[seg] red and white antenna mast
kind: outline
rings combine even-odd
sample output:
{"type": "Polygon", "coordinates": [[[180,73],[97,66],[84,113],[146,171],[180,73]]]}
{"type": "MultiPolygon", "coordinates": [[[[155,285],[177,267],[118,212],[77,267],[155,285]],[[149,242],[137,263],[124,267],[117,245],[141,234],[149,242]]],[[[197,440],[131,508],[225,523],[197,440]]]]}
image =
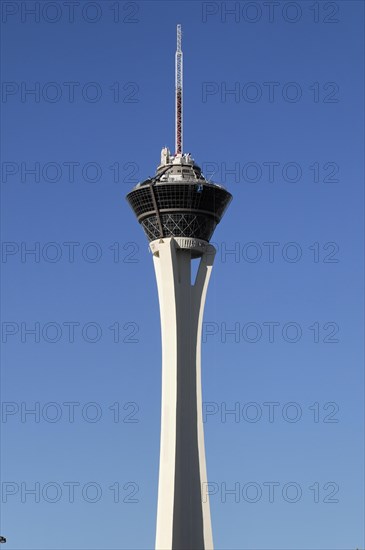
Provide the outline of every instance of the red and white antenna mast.
{"type": "Polygon", "coordinates": [[[183,101],[183,56],[181,48],[181,26],[179,23],[177,26],[177,47],[175,59],[175,89],[176,95],[175,132],[175,142],[176,154],[182,154],[183,146],[183,123],[182,119],[183,101]]]}

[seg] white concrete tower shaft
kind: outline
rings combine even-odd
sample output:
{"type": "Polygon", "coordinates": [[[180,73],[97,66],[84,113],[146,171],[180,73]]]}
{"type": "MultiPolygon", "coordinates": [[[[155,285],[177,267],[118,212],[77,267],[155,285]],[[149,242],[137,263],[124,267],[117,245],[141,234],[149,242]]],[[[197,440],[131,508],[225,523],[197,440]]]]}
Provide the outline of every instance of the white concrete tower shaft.
{"type": "Polygon", "coordinates": [[[162,343],[162,397],[160,454],[156,546],[156,550],[213,550],[209,500],[208,496],[202,498],[207,481],[202,412],[201,369],[201,340],[203,313],[208,285],[216,248],[204,241],[174,237],[152,241],[150,245],[152,251],[157,282],[160,308],[162,343]],[[195,281],[191,282],[191,263],[194,256],[201,256],[195,281]]]}

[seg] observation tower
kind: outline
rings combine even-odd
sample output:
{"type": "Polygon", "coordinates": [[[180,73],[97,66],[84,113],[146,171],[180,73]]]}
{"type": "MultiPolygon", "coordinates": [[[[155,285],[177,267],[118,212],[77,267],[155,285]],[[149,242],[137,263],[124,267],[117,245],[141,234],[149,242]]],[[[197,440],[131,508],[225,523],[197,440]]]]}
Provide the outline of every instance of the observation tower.
{"type": "Polygon", "coordinates": [[[216,249],[208,243],[232,198],[231,194],[220,185],[207,181],[189,153],[183,153],[183,56],[181,46],[181,25],[177,25],[177,38],[175,96],[176,100],[175,154],[171,154],[168,148],[162,148],[161,159],[155,176],[140,183],[127,195],[127,199],[144,231],[150,244],[157,282],[161,322],[162,346],[162,391],[160,456],[156,538],[155,550],[213,550],[213,545],[209,501],[208,495],[203,500],[202,489],[207,482],[202,411],[201,371],[201,336],[204,305],[216,249]],[[192,259],[198,259],[199,265],[195,279],[192,282],[192,259]]]}

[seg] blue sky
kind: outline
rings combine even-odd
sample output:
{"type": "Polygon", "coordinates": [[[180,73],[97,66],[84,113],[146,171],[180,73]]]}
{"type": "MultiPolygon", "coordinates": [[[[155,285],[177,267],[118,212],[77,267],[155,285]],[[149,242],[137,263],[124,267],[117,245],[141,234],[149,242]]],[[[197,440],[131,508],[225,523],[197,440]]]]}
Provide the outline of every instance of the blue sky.
{"type": "Polygon", "coordinates": [[[2,212],[1,529],[10,550],[150,549],[154,545],[158,472],[161,368],[159,310],[152,261],[144,235],[124,197],[134,184],[155,172],[162,146],[174,146],[174,59],[176,24],[183,26],[185,152],[191,152],[207,176],[225,185],[235,197],[213,238],[218,251],[208,293],[203,330],[203,388],[206,447],[214,542],[217,549],[262,550],[347,550],[364,547],[363,362],[363,83],[363,2],[119,2],[2,2],[2,130],[1,165],[2,212]]]}

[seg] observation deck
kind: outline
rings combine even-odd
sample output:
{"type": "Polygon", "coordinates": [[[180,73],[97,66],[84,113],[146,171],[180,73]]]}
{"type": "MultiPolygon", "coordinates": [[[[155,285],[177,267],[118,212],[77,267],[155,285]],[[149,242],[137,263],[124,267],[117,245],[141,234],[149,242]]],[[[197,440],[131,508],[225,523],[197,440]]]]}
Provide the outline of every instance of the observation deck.
{"type": "Polygon", "coordinates": [[[200,167],[196,165],[190,154],[179,154],[172,156],[167,148],[163,148],[161,154],[161,163],[158,167],[155,176],[138,184],[126,197],[145,233],[150,242],[165,237],[182,237],[198,239],[209,242],[217,225],[220,221],[233,196],[224,187],[206,180],[201,171],[200,167]]]}

